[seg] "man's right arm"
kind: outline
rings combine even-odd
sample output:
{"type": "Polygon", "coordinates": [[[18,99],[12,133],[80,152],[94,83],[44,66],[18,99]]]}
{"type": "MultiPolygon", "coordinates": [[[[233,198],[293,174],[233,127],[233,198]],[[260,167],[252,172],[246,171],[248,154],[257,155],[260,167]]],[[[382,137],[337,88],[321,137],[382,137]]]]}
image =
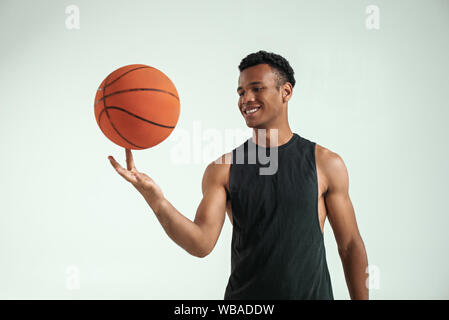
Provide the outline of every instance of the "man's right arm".
{"type": "Polygon", "coordinates": [[[191,254],[198,257],[205,257],[212,251],[217,241],[225,219],[226,213],[226,196],[225,185],[227,170],[229,167],[224,164],[219,164],[212,162],[207,167],[204,173],[202,181],[202,189],[203,197],[197,209],[195,218],[193,222],[178,211],[167,199],[163,198],[155,203],[151,203],[147,200],[165,231],[172,240],[191,254]]]}

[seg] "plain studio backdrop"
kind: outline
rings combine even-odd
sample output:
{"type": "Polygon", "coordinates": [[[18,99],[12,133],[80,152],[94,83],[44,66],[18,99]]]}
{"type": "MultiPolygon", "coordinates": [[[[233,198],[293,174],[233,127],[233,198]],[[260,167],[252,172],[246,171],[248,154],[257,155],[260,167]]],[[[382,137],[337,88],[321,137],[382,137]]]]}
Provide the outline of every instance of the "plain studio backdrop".
{"type": "MultiPolygon", "coordinates": [[[[293,131],[334,151],[342,157],[349,171],[351,197],[370,266],[370,299],[449,299],[449,261],[447,192],[449,144],[447,127],[449,92],[449,1],[330,1],[120,1],[31,1],[2,1],[0,5],[1,86],[0,135],[2,154],[0,161],[0,299],[222,299],[230,272],[232,226],[227,217],[216,246],[211,254],[202,259],[190,255],[170,239],[141,195],[114,171],[107,158],[110,154],[125,166],[125,150],[110,142],[98,128],[94,115],[94,97],[99,84],[113,70],[128,64],[146,64],[162,70],[176,85],[181,100],[181,112],[177,127],[166,141],[153,148],[133,152],[137,168],[152,177],[161,187],[168,200],[183,214],[193,220],[201,197],[201,178],[208,163],[243,142],[251,133],[237,107],[238,63],[249,53],[264,50],[281,54],[291,62],[297,81],[288,109],[290,125],[293,131]],[[191,155],[184,163],[175,155],[181,143],[191,155]],[[244,132],[243,137],[232,141],[224,141],[227,130],[244,132]]],[[[326,219],[325,236],[326,252],[335,298],[348,299],[349,295],[333,232],[326,219]]]]}

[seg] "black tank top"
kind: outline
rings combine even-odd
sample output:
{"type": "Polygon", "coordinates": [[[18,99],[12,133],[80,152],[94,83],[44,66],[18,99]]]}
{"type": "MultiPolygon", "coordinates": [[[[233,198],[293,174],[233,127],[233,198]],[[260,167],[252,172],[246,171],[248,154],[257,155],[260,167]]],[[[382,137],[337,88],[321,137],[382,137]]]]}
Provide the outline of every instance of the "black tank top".
{"type": "Polygon", "coordinates": [[[272,165],[256,157],[255,161],[248,161],[254,150],[270,156],[271,149],[258,146],[250,138],[240,146],[232,151],[232,161],[230,169],[229,185],[233,222],[231,261],[231,272],[224,296],[224,300],[231,299],[334,299],[326,259],[324,241],[318,218],[318,188],[315,155],[315,143],[308,140],[294,133],[288,142],[277,147],[277,171],[273,174],[260,174],[260,168],[272,165]]]}

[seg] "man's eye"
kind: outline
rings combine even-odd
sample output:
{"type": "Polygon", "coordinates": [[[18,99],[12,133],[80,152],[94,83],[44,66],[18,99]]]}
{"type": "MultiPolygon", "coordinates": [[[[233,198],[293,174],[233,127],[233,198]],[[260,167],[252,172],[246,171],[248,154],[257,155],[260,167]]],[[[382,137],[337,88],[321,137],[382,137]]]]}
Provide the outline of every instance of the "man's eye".
{"type": "MultiPolygon", "coordinates": [[[[262,87],[256,87],[252,89],[257,92],[258,92],[262,90],[264,88],[262,87]]],[[[237,94],[240,96],[241,96],[245,93],[243,92],[237,94]]]]}

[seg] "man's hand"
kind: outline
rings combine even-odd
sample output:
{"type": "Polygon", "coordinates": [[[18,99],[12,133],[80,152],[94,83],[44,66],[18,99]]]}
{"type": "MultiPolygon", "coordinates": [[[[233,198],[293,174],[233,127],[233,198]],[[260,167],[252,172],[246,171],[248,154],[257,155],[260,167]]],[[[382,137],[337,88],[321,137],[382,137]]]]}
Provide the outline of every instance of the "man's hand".
{"type": "Polygon", "coordinates": [[[156,210],[160,204],[164,199],[163,193],[159,186],[146,174],[138,171],[135,166],[132,154],[130,149],[125,149],[126,157],[127,169],[125,169],[111,156],[107,156],[111,164],[114,168],[122,177],[133,185],[142,195],[154,211],[156,212],[156,210]]]}

